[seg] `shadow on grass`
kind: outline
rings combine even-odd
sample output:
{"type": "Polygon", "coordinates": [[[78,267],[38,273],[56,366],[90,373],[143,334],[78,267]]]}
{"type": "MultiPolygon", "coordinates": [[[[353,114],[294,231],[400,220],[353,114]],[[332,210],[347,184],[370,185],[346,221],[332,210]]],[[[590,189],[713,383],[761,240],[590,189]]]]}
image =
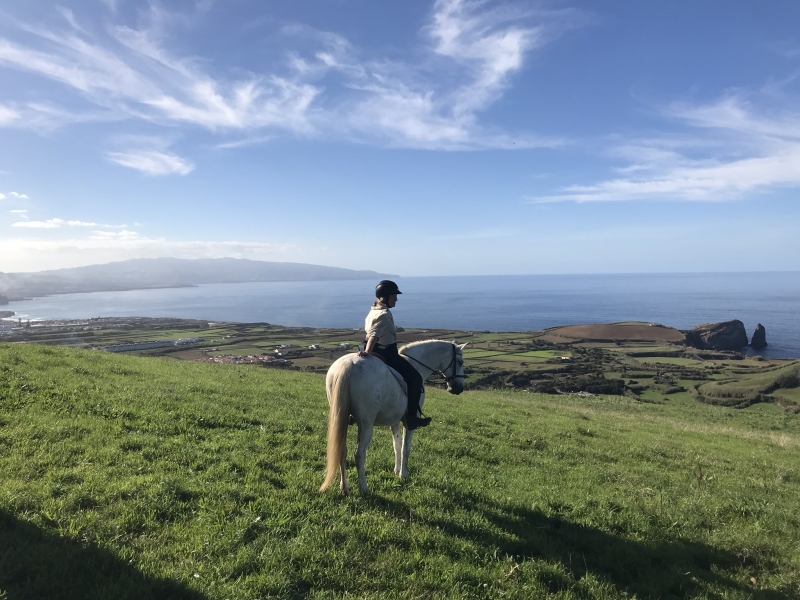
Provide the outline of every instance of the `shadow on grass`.
{"type": "MultiPolygon", "coordinates": [[[[618,591],[644,598],[683,598],[701,596],[715,597],[714,588],[737,592],[745,597],[763,600],[789,600],[794,595],[772,590],[755,590],[744,582],[733,580],[729,575],[743,565],[742,560],[731,552],[698,542],[674,538],[651,542],[636,541],[593,527],[573,523],[561,517],[546,515],[538,509],[530,509],[516,504],[500,502],[479,494],[438,486],[449,502],[483,518],[461,522],[455,514],[450,518],[432,519],[417,515],[417,522],[430,527],[436,527],[453,537],[469,540],[481,548],[485,556],[495,556],[501,560],[508,556],[517,561],[533,558],[560,563],[571,578],[565,578],[552,571],[541,572],[542,583],[553,593],[571,588],[572,582],[590,574],[614,586],[618,591]]],[[[384,497],[370,497],[370,503],[403,518],[409,518],[411,511],[409,505],[384,497]]]]}
{"type": "Polygon", "coordinates": [[[9,512],[0,510],[0,598],[4,591],[8,600],[35,598],[86,599],[128,598],[133,599],[173,599],[204,600],[205,596],[186,587],[179,582],[149,577],[108,551],[45,531],[35,525],[19,519],[9,512]]]}

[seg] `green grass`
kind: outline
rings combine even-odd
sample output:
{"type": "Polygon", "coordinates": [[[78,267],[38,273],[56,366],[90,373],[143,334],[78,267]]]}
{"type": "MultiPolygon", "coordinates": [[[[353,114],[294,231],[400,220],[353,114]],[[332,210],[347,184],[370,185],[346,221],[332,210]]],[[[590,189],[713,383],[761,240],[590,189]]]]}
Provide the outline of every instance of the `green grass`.
{"type": "Polygon", "coordinates": [[[240,356],[255,355],[259,355],[263,353],[272,354],[272,352],[266,352],[264,348],[231,346],[232,347],[225,347],[221,350],[215,351],[209,351],[205,353],[206,356],[211,357],[226,355],[235,355],[240,356]]]}
{"type": "Polygon", "coordinates": [[[583,398],[512,392],[467,392],[457,398],[430,387],[426,408],[435,423],[415,436],[409,481],[395,479],[389,433],[378,429],[367,458],[371,497],[316,493],[323,475],[326,402],[322,375],[125,356],[41,346],[0,345],[0,598],[338,598],[346,594],[359,598],[795,598],[800,596],[800,522],[796,510],[800,486],[800,420],[768,404],[737,411],[684,400],[655,405],[618,397],[583,398]]]}
{"type": "Polygon", "coordinates": [[[464,359],[477,358],[481,358],[505,355],[505,353],[500,351],[491,350],[475,349],[466,348],[463,352],[464,359]]]}
{"type": "Polygon", "coordinates": [[[537,351],[531,351],[520,353],[521,356],[528,357],[544,358],[545,359],[556,357],[567,356],[571,356],[572,353],[569,351],[562,351],[542,350],[537,351]]]}
{"type": "Polygon", "coordinates": [[[691,366],[699,368],[705,368],[706,363],[688,358],[676,357],[635,357],[638,362],[645,363],[659,363],[676,365],[687,366],[691,366]]]}
{"type": "Polygon", "coordinates": [[[800,363],[792,362],[787,365],[739,379],[730,379],[722,375],[719,380],[698,385],[697,390],[706,399],[713,403],[718,401],[728,403],[735,403],[740,400],[745,401],[755,401],[763,393],[773,393],[783,388],[787,393],[781,395],[781,399],[795,401],[793,389],[797,389],[797,380],[800,375],[800,363]],[[788,379],[794,380],[789,383],[788,379]]]}
{"type": "MultiPolygon", "coordinates": [[[[491,357],[494,359],[500,361],[518,362],[517,361],[536,363],[534,362],[544,362],[546,359],[543,357],[535,355],[531,355],[528,353],[522,353],[520,354],[510,354],[498,355],[491,357]]],[[[546,358],[553,358],[550,356],[546,358]]]]}

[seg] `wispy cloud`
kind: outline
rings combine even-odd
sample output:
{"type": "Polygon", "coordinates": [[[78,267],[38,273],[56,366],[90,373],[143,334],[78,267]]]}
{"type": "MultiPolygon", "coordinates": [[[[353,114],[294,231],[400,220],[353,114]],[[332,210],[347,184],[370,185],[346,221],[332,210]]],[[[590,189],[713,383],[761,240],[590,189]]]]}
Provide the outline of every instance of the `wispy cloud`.
{"type": "Polygon", "coordinates": [[[492,9],[486,2],[465,0],[439,0],[435,5],[428,24],[423,28],[427,56],[425,65],[378,60],[358,60],[357,53],[344,38],[329,34],[325,37],[326,49],[316,54],[313,60],[298,60],[300,72],[331,71],[339,73],[352,94],[334,113],[317,114],[322,128],[339,128],[341,133],[366,141],[377,141],[403,147],[456,150],[460,149],[550,147],[564,144],[563,139],[526,133],[511,134],[480,125],[479,114],[500,98],[510,84],[511,76],[522,68],[529,52],[565,29],[568,23],[578,21],[575,13],[539,13],[534,16],[516,9],[492,9]]]}
{"type": "Polygon", "coordinates": [[[43,221],[31,221],[17,222],[12,224],[12,227],[26,228],[49,229],[58,228],[65,223],[62,219],[55,218],[43,221]]]}
{"type": "Polygon", "coordinates": [[[133,150],[125,152],[107,152],[107,158],[117,164],[137,170],[147,175],[158,176],[174,174],[186,175],[196,168],[191,162],[174,154],[155,149],[133,150]]]}
{"type": "Polygon", "coordinates": [[[120,231],[112,231],[98,230],[93,232],[89,239],[96,240],[114,240],[121,241],[138,240],[145,239],[140,234],[134,231],[124,229],[120,231]]]}
{"type": "MultiPolygon", "coordinates": [[[[59,228],[63,226],[74,227],[95,227],[99,226],[98,223],[92,222],[86,222],[78,220],[65,220],[58,218],[53,218],[42,221],[25,221],[13,223],[11,227],[43,229],[52,229],[59,228]]],[[[10,211],[13,213],[25,212],[27,211],[10,211]]]]}
{"type": "Polygon", "coordinates": [[[10,124],[17,120],[20,116],[19,112],[15,109],[9,106],[0,105],[0,126],[5,126],[10,124]]]}
{"type": "Polygon", "coordinates": [[[470,73],[472,79],[455,90],[452,109],[455,116],[470,116],[492,103],[503,89],[507,87],[510,75],[522,67],[526,53],[543,42],[545,28],[542,24],[530,27],[516,25],[523,15],[507,9],[480,10],[486,6],[485,2],[458,0],[437,0],[432,20],[427,30],[434,43],[434,51],[439,55],[465,66],[470,73]]]}
{"type": "Polygon", "coordinates": [[[704,105],[673,104],[664,111],[665,116],[689,126],[690,133],[668,139],[630,140],[618,144],[611,150],[619,156],[633,160],[617,171],[625,176],[586,185],[573,185],[562,188],[556,194],[529,199],[534,202],[576,201],[578,202],[648,200],[722,201],[740,198],[746,193],[786,186],[800,186],[800,113],[792,111],[769,112],[756,107],[737,96],[727,96],[716,102],[704,105]]]}
{"type": "MultiPolygon", "coordinates": [[[[231,138],[223,142],[224,147],[245,143],[236,139],[266,140],[276,133],[338,137],[408,147],[459,149],[487,147],[515,148],[559,144],[562,140],[510,134],[481,126],[477,116],[501,96],[531,51],[579,20],[577,14],[566,11],[549,13],[511,8],[493,8],[488,2],[472,0],[438,0],[422,30],[423,42],[418,63],[395,62],[379,57],[365,59],[339,34],[294,28],[316,43],[311,53],[291,55],[284,66],[265,73],[238,73],[235,77],[212,75],[197,57],[178,56],[166,48],[168,15],[155,4],[150,9],[151,24],[138,30],[123,25],[107,27],[102,35],[88,32],[70,11],[61,11],[68,28],[60,31],[25,25],[20,27],[37,42],[24,44],[0,37],[0,64],[35,74],[72,89],[94,107],[94,117],[62,107],[24,102],[0,108],[0,125],[50,126],[88,119],[138,119],[166,125],[185,124],[231,138]],[[335,78],[338,85],[322,86],[322,77],[335,78]],[[32,118],[19,118],[25,110],[32,118]]],[[[111,159],[122,164],[144,164],[143,172],[184,172],[189,163],[157,156],[130,158],[116,153],[111,159]]]]}
{"type": "Polygon", "coordinates": [[[8,211],[13,214],[18,214],[23,215],[27,213],[28,211],[25,209],[16,209],[8,211]]]}
{"type": "Polygon", "coordinates": [[[29,198],[26,194],[22,194],[13,191],[8,194],[11,196],[18,199],[29,199],[29,198]]]}

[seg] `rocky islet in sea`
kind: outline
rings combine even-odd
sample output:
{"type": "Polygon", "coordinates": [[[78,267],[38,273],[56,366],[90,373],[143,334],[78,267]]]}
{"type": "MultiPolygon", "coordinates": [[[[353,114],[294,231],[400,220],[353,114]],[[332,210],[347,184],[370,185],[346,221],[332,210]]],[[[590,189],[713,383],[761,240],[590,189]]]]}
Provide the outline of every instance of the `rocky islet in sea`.
{"type": "Polygon", "coordinates": [[[758,323],[751,340],[750,345],[754,349],[759,350],[767,347],[765,327],[760,323],[758,323]]]}

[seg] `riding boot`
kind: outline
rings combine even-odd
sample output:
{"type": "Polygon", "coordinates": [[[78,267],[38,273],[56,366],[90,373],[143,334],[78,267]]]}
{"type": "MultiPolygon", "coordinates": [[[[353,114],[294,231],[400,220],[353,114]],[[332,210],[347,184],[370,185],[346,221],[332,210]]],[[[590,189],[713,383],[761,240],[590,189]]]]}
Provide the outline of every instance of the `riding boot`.
{"type": "Polygon", "coordinates": [[[419,400],[413,401],[410,394],[409,397],[409,403],[406,422],[406,428],[409,430],[413,430],[421,427],[425,427],[429,425],[431,421],[431,417],[419,417],[419,400]]]}

